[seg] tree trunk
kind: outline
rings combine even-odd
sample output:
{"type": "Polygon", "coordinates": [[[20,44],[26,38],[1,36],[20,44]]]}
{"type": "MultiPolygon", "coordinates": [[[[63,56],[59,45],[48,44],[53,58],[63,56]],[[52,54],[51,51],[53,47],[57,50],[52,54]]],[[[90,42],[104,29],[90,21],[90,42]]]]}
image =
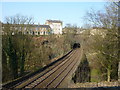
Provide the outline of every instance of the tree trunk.
{"type": "Polygon", "coordinates": [[[107,69],[107,81],[110,82],[111,76],[110,78],[111,73],[110,69],[107,69]]]}
{"type": "Polygon", "coordinates": [[[24,60],[25,62],[24,53],[21,57],[21,61],[20,70],[20,75],[22,76],[24,73],[24,60]]]}

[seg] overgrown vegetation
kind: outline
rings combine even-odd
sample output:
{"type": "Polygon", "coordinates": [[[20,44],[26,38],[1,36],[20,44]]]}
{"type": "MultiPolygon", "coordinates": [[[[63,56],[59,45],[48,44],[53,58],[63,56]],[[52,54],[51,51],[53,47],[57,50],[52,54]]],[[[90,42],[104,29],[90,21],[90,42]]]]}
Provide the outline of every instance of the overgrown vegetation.
{"type": "Polygon", "coordinates": [[[81,83],[90,82],[91,74],[89,63],[87,59],[85,54],[84,54],[78,67],[76,71],[75,70],[75,74],[73,78],[71,79],[75,82],[73,83],[81,83]]]}
{"type": "Polygon", "coordinates": [[[93,61],[90,61],[95,63],[93,65],[92,63],[92,68],[93,68],[97,69],[93,71],[95,71],[97,70],[101,76],[101,80],[107,80],[108,82],[112,80],[116,80],[118,76],[117,77],[118,69],[118,63],[120,60],[118,56],[119,56],[119,49],[118,45],[119,41],[119,36],[120,38],[118,31],[119,30],[117,24],[118,26],[118,19],[117,21],[118,15],[118,5],[117,7],[114,3],[110,2],[105,8],[105,12],[104,13],[100,11],[96,11],[96,13],[94,10],[87,12],[86,17],[86,18],[92,25],[93,26],[97,28],[93,29],[94,32],[98,31],[96,32],[100,32],[99,31],[102,33],[95,34],[91,34],[91,29],[88,35],[89,38],[84,39],[86,40],[87,53],[86,51],[88,57],[92,57],[91,60],[93,61]],[[106,32],[103,31],[107,30],[106,31],[106,32]],[[100,29],[101,28],[103,29],[100,29]]]}

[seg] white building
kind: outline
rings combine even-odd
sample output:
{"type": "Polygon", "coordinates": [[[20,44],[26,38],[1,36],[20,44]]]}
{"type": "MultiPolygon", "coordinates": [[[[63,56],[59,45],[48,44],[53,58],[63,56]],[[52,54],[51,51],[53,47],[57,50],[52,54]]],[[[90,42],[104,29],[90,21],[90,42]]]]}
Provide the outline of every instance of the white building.
{"type": "MultiPolygon", "coordinates": [[[[9,27],[6,25],[8,24],[2,24],[2,29],[3,31],[5,27],[6,27],[10,28],[11,32],[12,30],[12,34],[14,34],[20,32],[24,34],[37,35],[48,35],[52,34],[51,31],[51,27],[48,25],[29,25],[15,24],[9,24],[9,27]]],[[[5,34],[4,30],[3,32],[2,30],[2,34],[5,34]]]]}
{"type": "Polygon", "coordinates": [[[56,20],[47,20],[45,24],[50,26],[52,30],[52,33],[55,34],[62,34],[62,21],[56,20]]]}
{"type": "Polygon", "coordinates": [[[91,29],[90,32],[91,35],[100,35],[104,38],[107,32],[107,30],[105,29],[91,29]]]}
{"type": "Polygon", "coordinates": [[[32,31],[32,35],[50,35],[51,33],[51,29],[49,25],[36,25],[32,26],[34,27],[32,31]]]}

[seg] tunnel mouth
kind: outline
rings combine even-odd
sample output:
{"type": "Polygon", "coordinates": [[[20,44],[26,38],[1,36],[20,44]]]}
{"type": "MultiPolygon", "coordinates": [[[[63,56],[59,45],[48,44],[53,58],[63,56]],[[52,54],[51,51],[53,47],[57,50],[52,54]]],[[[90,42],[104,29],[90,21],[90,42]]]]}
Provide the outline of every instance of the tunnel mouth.
{"type": "Polygon", "coordinates": [[[74,49],[79,48],[80,48],[80,43],[74,43],[72,48],[74,49]]]}

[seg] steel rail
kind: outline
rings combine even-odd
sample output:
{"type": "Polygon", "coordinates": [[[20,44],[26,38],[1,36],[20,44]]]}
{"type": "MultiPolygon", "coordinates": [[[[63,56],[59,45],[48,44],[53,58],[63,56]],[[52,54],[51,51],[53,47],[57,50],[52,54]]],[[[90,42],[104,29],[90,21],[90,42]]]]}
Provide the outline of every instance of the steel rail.
{"type": "MultiPolygon", "coordinates": [[[[67,73],[64,75],[64,77],[62,77],[62,79],[60,79],[60,81],[57,84],[55,84],[55,86],[52,87],[52,88],[57,88],[59,85],[65,79],[65,77],[67,77],[67,76],[73,68],[77,62],[78,60],[77,59],[79,56],[76,57],[73,60],[67,68],[69,68],[71,64],[72,65],[72,68],[71,67],[69,71],[67,71],[67,73]],[[72,64],[74,62],[75,59],[76,62],[73,65],[72,64]]],[[[45,88],[49,88],[50,84],[52,84],[52,82],[54,82],[55,80],[52,81],[52,82],[49,83],[48,85],[47,84],[45,88]]],[[[63,72],[61,72],[61,74],[59,76],[66,71],[65,70],[67,70],[66,67],[65,70],[63,72]]],[[[56,78],[57,79],[57,78],[56,78]]],[[[57,80],[56,80],[57,81],[57,80]]],[[[51,88],[51,87],[50,88],[51,88]]]]}
{"type": "MultiPolygon", "coordinates": [[[[58,76],[56,76],[49,82],[48,82],[46,86],[42,88],[48,88],[46,87],[50,85],[48,84],[50,84],[60,75],[61,75],[61,73],[65,71],[69,65],[72,65],[70,64],[74,61],[73,60],[71,57],[70,60],[67,60],[71,62],[67,63],[67,62],[63,65],[67,64],[69,64],[64,67],[66,68],[63,68],[63,70],[59,72],[60,73],[56,75],[58,76]]],[[[39,83],[39,86],[37,83],[36,87],[32,87],[34,88],[39,87],[42,82],[44,81],[45,83],[45,80],[51,76],[50,74],[48,77],[43,80],[43,81],[39,83]]],[[[74,60],[76,58],[75,56],[74,60]]],[[[75,53],[76,53],[76,52],[75,51],[75,53]]],[[[60,68],[59,69],[60,71],[60,68]]],[[[57,70],[56,69],[56,71],[57,71],[57,70]]],[[[55,73],[55,72],[54,71],[54,73],[55,73]]],[[[53,74],[53,73],[52,72],[52,74],[53,74]]]]}
{"type": "MultiPolygon", "coordinates": [[[[48,73],[45,74],[48,74],[48,75],[41,80],[41,77],[40,80],[38,79],[37,85],[35,81],[34,85],[31,87],[32,86],[28,87],[25,88],[34,88],[41,83],[51,76],[53,74],[64,65],[70,60],[68,59],[71,59],[72,55],[73,57],[76,52],[76,49],[75,51],[71,56],[71,57],[68,58],[64,61],[66,62],[63,62],[58,66],[54,68],[56,70],[52,71],[53,72],[49,74],[48,73]]],[[[50,69],[50,71],[51,71],[51,70],[50,69]]]]}
{"type": "MultiPolygon", "coordinates": [[[[71,55],[75,53],[75,50],[73,51],[65,57],[64,56],[63,60],[60,60],[56,65],[55,64],[53,68],[52,66],[52,68],[48,70],[44,73],[41,75],[39,76],[40,75],[38,74],[37,74],[39,77],[38,77],[34,79],[25,85],[24,85],[21,87],[19,86],[20,84],[15,87],[16,88],[22,88],[20,89],[25,88],[28,86],[32,83],[34,82],[49,72],[58,66],[61,62],[66,61],[67,58],[71,58],[73,56],[71,55]]],[[[23,85],[26,81],[27,83],[27,80],[22,83],[23,85]]],[[[33,77],[35,77],[34,75],[33,77]]]]}
{"type": "Polygon", "coordinates": [[[64,77],[53,87],[56,88],[57,88],[67,76],[70,72],[71,71],[72,71],[72,70],[77,63],[78,61],[77,59],[75,63],[73,66],[69,71],[68,73],[66,73],[65,77],[64,77]]]}
{"type": "MultiPolygon", "coordinates": [[[[56,77],[47,84],[44,88],[48,88],[49,85],[57,78],[70,66],[74,61],[71,61],[70,64],[67,65],[56,77]]],[[[75,58],[76,58],[76,57],[75,56],[75,58]]]]}

